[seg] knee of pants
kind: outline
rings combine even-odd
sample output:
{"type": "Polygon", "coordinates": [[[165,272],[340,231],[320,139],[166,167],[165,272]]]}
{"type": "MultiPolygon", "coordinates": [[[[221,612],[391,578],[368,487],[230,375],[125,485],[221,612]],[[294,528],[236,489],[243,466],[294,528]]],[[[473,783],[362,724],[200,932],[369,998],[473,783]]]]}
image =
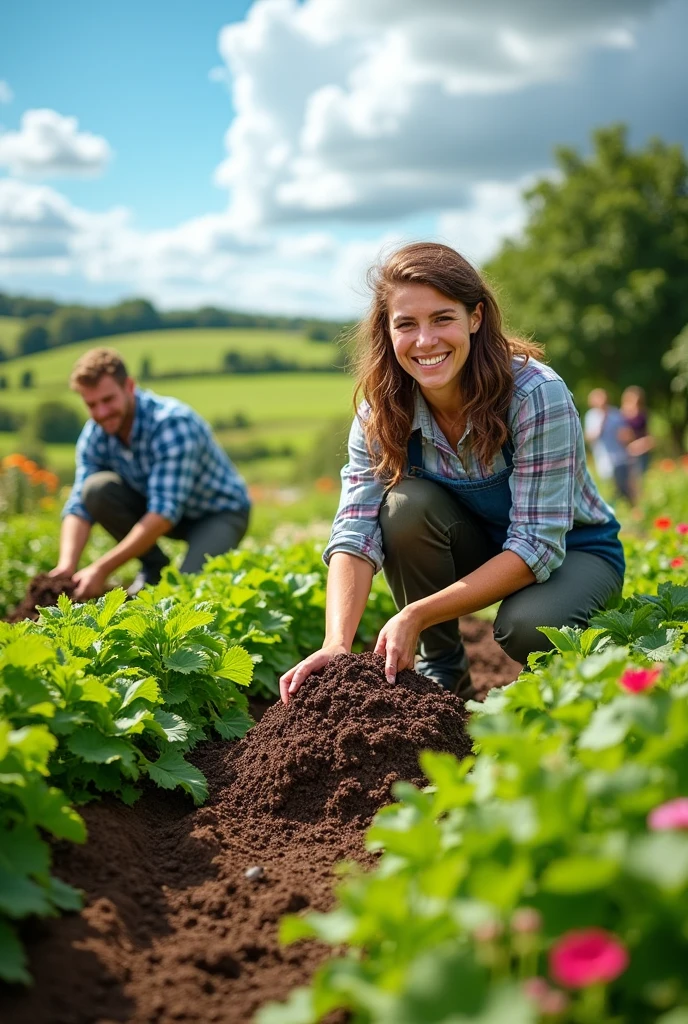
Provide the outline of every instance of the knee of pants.
{"type": "Polygon", "coordinates": [[[103,509],[107,504],[113,493],[123,483],[118,475],[110,471],[100,471],[87,477],[82,487],[81,498],[82,502],[89,513],[94,519],[98,519],[103,509]]]}
{"type": "Polygon", "coordinates": [[[387,550],[403,547],[416,540],[429,512],[433,507],[433,498],[436,499],[437,485],[419,478],[405,478],[387,492],[381,508],[379,520],[383,539],[383,547],[387,550]]]}
{"type": "Polygon", "coordinates": [[[503,602],[494,624],[494,638],[508,656],[520,664],[525,664],[529,654],[533,651],[549,650],[552,645],[545,635],[538,631],[537,627],[548,623],[536,620],[524,609],[505,607],[503,602]]]}

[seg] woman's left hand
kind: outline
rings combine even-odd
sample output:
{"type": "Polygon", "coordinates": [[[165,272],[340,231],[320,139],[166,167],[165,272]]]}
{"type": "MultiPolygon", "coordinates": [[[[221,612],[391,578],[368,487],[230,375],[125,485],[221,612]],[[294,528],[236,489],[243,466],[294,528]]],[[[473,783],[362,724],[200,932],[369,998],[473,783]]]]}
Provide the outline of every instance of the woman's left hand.
{"type": "Polygon", "coordinates": [[[421,628],[418,613],[414,605],[409,605],[390,619],[380,631],[375,648],[375,653],[383,655],[385,659],[385,674],[389,682],[394,682],[397,672],[407,668],[413,668],[418,639],[421,628]]]}

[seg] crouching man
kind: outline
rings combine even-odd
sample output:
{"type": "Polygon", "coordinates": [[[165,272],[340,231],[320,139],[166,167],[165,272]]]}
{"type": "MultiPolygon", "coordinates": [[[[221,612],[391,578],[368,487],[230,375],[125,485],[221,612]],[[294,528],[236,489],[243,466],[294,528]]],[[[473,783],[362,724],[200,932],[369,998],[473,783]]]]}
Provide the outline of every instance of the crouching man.
{"type": "Polygon", "coordinates": [[[69,574],[77,584],[74,599],[83,600],[102,594],[109,574],[134,556],[141,560],[141,569],[128,591],[132,597],[147,583],[156,583],[169,560],[156,542],[163,535],[186,541],[189,546],[181,568],[183,572],[199,572],[206,556],[217,555],[237,546],[247,530],[250,506],[245,483],[213,437],[209,426],[196,412],[182,402],[138,388],[115,349],[99,348],[87,351],[74,366],[69,385],[82,396],[90,414],[76,445],[76,471],[73,489],[63,509],[59,561],[51,575],[69,574]],[[75,571],[94,522],[100,523],[117,542],[111,550],[81,570],[75,571]]]}

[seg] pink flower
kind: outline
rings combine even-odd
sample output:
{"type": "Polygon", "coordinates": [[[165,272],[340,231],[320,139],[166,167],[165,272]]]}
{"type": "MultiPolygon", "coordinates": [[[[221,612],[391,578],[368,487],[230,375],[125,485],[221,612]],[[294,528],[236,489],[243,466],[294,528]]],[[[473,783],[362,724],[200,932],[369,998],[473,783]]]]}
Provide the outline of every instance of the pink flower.
{"type": "Polygon", "coordinates": [[[676,532],[681,535],[688,535],[688,523],[678,523],[676,527],[676,532]]]}
{"type": "Polygon", "coordinates": [[[671,525],[671,519],[668,517],[658,517],[654,522],[655,528],[662,530],[668,529],[671,525]]]}
{"type": "Polygon", "coordinates": [[[660,674],[661,668],[651,668],[647,669],[639,668],[629,668],[624,671],[618,683],[628,691],[634,693],[639,693],[653,686],[660,674]]]}
{"type": "Polygon", "coordinates": [[[684,564],[684,558],[680,556],[673,558],[670,562],[670,567],[675,568],[681,568],[684,564]]]}
{"type": "Polygon", "coordinates": [[[555,1016],[561,1014],[567,1007],[570,999],[559,989],[551,988],[546,980],[540,977],[533,977],[523,981],[523,992],[536,1006],[542,1015],[555,1016]]]}
{"type": "Polygon", "coordinates": [[[649,828],[653,830],[682,829],[688,829],[688,797],[679,797],[658,806],[651,811],[647,819],[649,828]]]}
{"type": "Polygon", "coordinates": [[[579,930],[572,930],[560,938],[550,950],[549,959],[550,973],[557,982],[571,988],[582,988],[597,984],[611,982],[626,970],[629,962],[628,951],[617,937],[599,927],[579,930]]]}

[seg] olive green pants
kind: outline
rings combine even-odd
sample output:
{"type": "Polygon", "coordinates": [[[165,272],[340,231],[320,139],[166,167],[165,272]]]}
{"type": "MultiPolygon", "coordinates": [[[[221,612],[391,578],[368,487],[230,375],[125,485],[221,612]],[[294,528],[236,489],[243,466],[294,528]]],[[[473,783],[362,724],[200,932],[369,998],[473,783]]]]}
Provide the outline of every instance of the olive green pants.
{"type": "MultiPolygon", "coordinates": [[[[82,489],[82,501],[89,514],[117,541],[122,540],[147,511],[146,498],[134,490],[114,472],[103,471],[87,476],[82,489]]],[[[206,557],[221,554],[237,546],[247,530],[249,512],[221,511],[196,519],[182,518],[166,536],[187,541],[188,549],[180,570],[185,573],[200,572],[206,557]]],[[[151,582],[156,582],[169,559],[156,543],[140,557],[143,568],[151,582]]]]}
{"type": "MultiPolygon", "coordinates": [[[[478,520],[450,490],[434,482],[420,478],[407,478],[387,493],[380,514],[384,556],[384,573],[398,608],[443,589],[475,570],[501,550],[490,539],[478,520]]],[[[551,644],[537,626],[586,626],[592,614],[621,591],[622,581],[610,563],[595,554],[570,550],[559,568],[543,583],[529,585],[502,600],[494,625],[494,637],[506,653],[517,662],[525,663],[530,652],[551,649],[551,644]]],[[[422,631],[420,638],[420,659],[416,668],[448,689],[455,690],[468,666],[457,620],[451,620],[422,631]]],[[[469,677],[463,691],[458,690],[460,696],[471,696],[469,677]]]]}

